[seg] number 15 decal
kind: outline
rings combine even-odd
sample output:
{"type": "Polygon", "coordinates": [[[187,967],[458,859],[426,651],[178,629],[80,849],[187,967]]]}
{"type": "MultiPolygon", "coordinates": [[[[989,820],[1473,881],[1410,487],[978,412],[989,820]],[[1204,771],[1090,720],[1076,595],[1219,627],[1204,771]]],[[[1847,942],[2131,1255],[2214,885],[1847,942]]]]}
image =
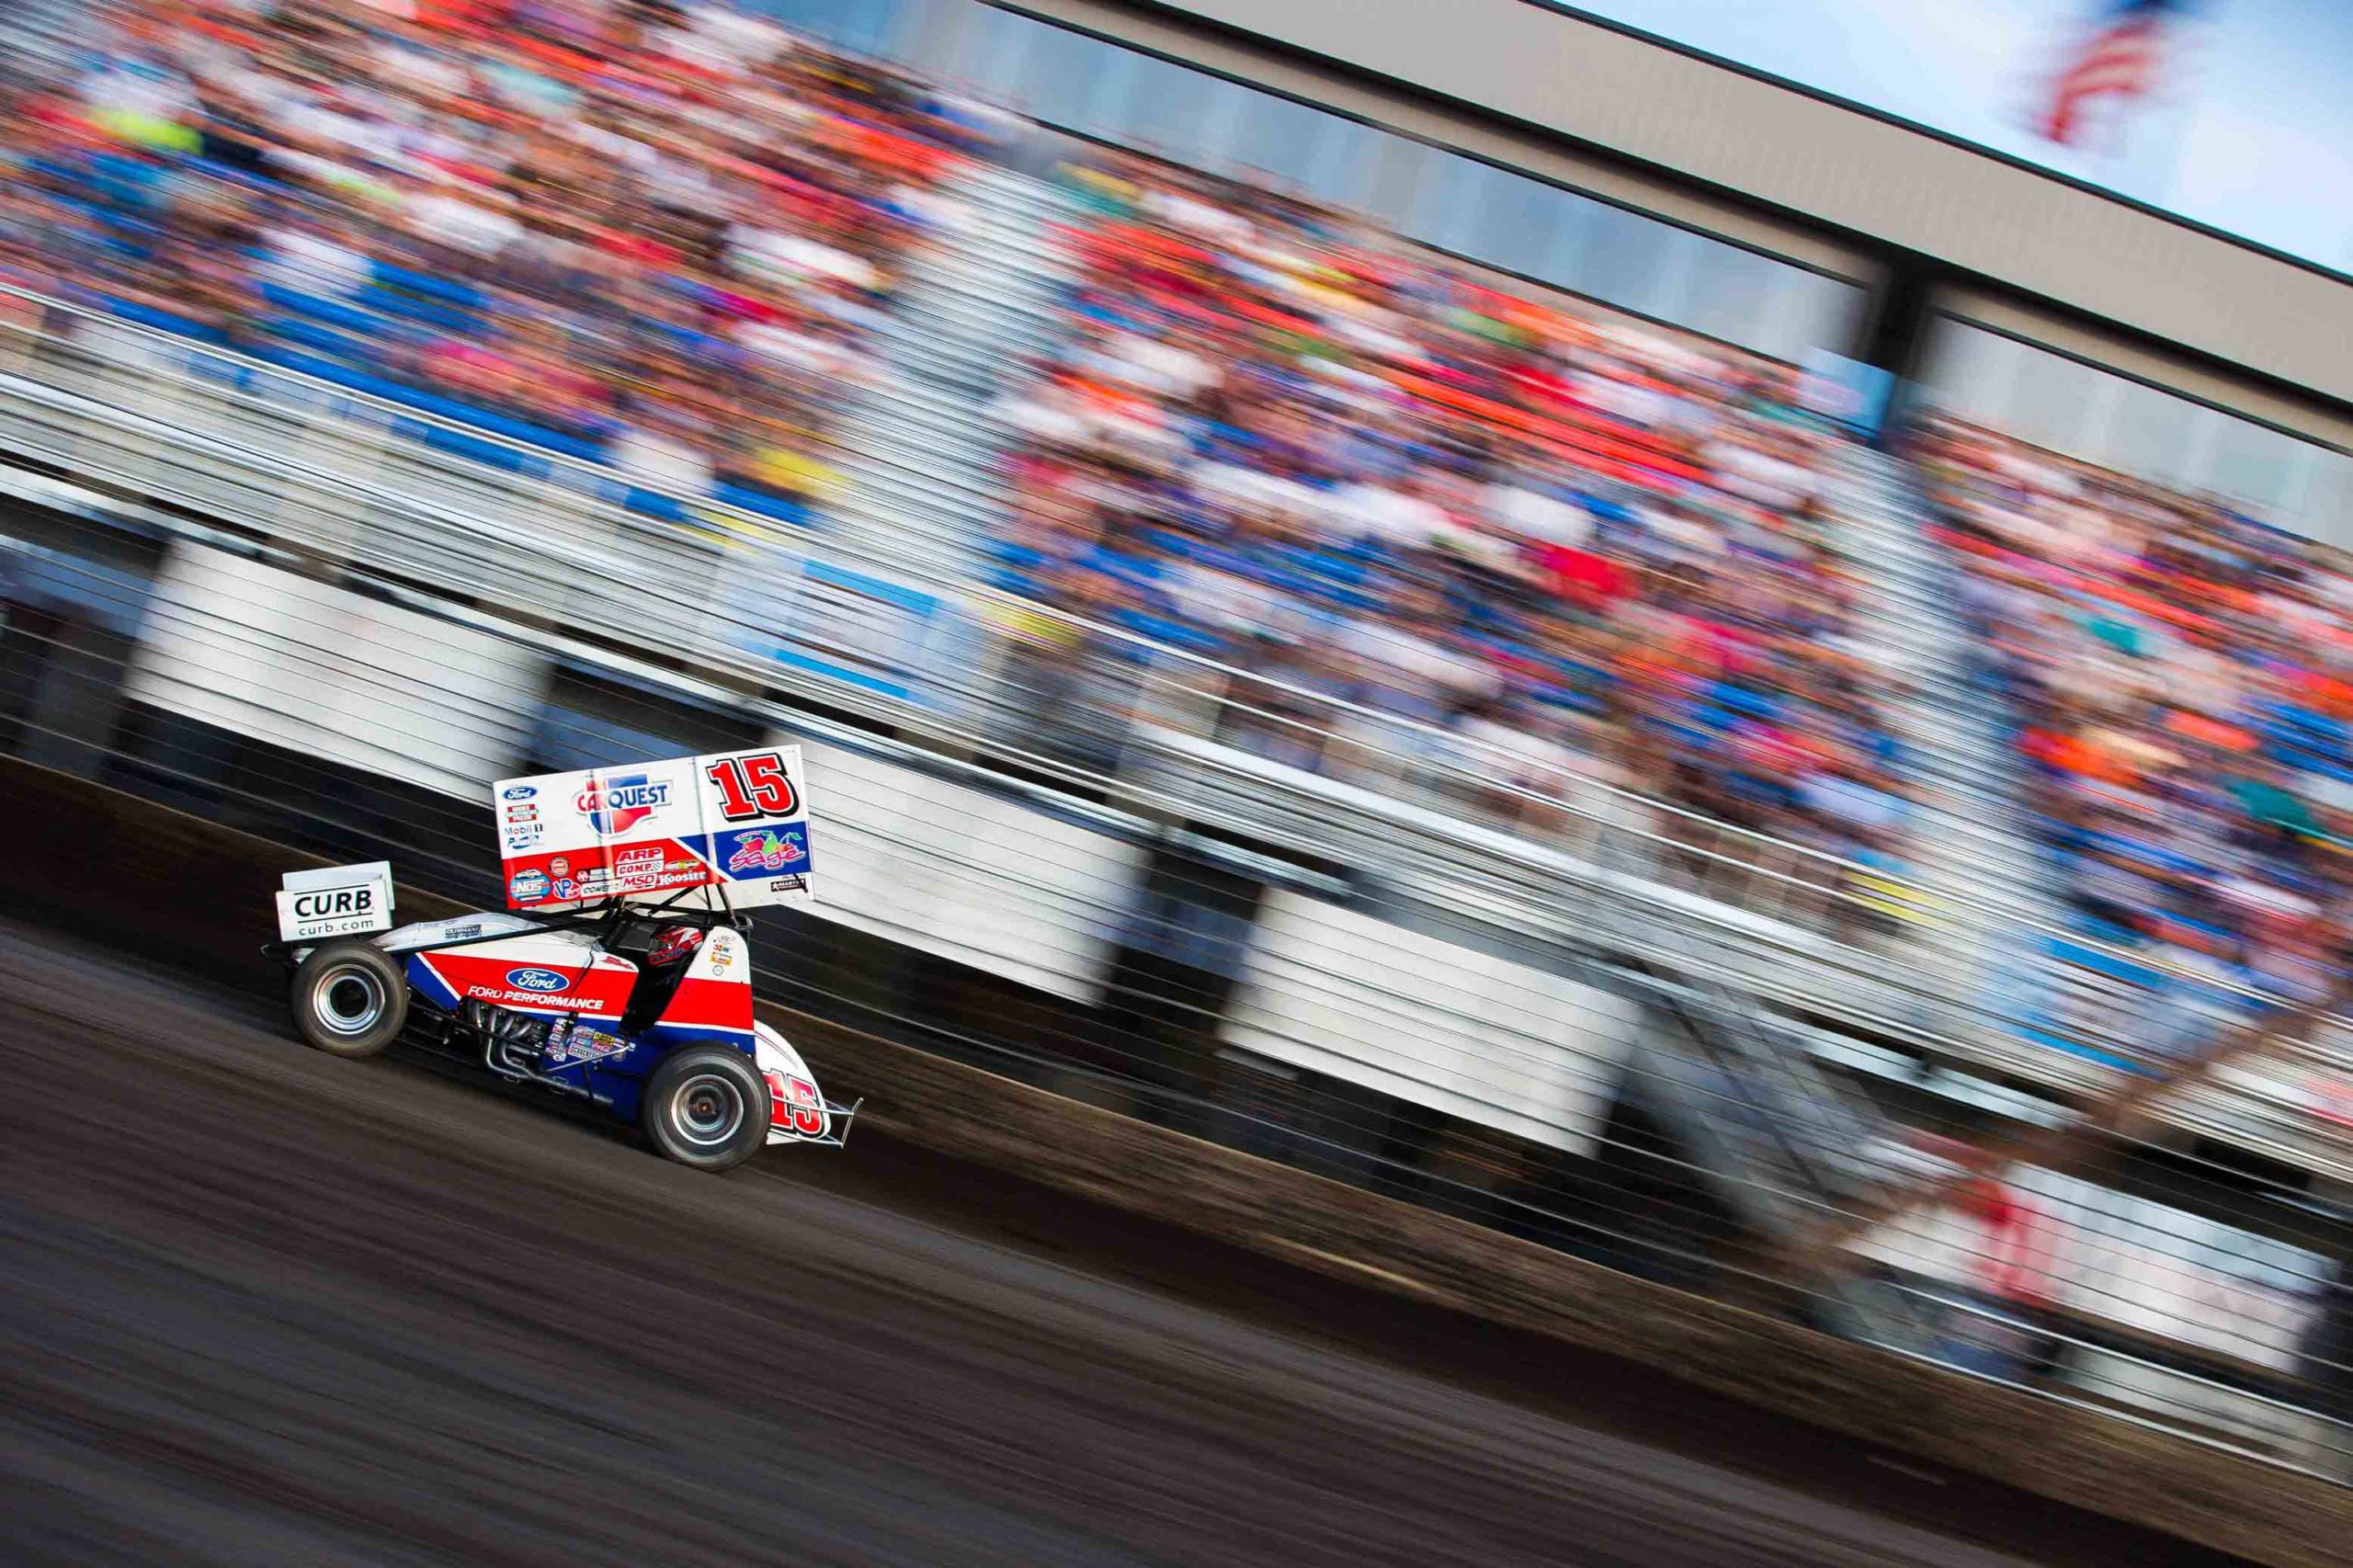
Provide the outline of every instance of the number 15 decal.
{"type": "Polygon", "coordinates": [[[780,757],[776,752],[722,760],[707,769],[707,776],[720,791],[722,815],[729,821],[792,816],[799,809],[799,797],[780,757]]]}
{"type": "Polygon", "coordinates": [[[769,1072],[766,1076],[771,1091],[772,1108],[772,1126],[789,1126],[800,1136],[814,1138],[823,1135],[826,1125],[821,1100],[813,1085],[801,1079],[769,1072]]]}

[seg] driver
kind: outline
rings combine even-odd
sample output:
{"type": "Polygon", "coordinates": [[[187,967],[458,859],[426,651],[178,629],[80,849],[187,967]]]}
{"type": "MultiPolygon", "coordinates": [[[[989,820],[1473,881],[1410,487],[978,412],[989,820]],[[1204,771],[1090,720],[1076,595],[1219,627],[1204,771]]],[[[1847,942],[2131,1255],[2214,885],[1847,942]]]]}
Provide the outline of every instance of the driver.
{"type": "Polygon", "coordinates": [[[659,930],[647,949],[644,963],[647,968],[665,968],[689,960],[701,945],[705,934],[700,928],[688,925],[674,925],[659,930]]]}
{"type": "Polygon", "coordinates": [[[623,1035],[636,1035],[661,1016],[683,983],[688,964],[704,941],[705,932],[694,925],[676,924],[656,928],[640,961],[642,977],[635,984],[620,1027],[623,1035]]]}

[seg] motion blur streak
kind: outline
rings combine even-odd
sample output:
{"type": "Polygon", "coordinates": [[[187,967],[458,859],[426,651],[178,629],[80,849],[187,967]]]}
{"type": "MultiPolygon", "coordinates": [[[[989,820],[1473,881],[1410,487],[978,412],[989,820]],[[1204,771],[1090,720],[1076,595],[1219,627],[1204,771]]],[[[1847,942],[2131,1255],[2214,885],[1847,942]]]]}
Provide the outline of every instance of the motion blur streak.
{"type": "Polygon", "coordinates": [[[1588,1426],[1540,1403],[1557,1389],[1723,1440],[1771,1441],[1771,1422],[1721,1412],[1491,1339],[1512,1397],[1398,1369],[1387,1352],[1459,1372],[1472,1350],[1432,1318],[1281,1273],[1200,1260],[1058,1202],[1046,1221],[1063,1246],[1101,1244],[1157,1260],[1051,1259],[1006,1234],[1040,1199],[1004,1195],[983,1219],[939,1192],[821,1190],[877,1177],[797,1163],[784,1178],[714,1184],[627,1153],[606,1132],[434,1080],[399,1058],[358,1072],[278,1039],[260,1001],[197,990],[12,927],[0,929],[0,1026],[21,1082],[0,1113],[0,1501],[11,1562],[1313,1562],[1988,1564],[2021,1561],[1792,1491],[1861,1473],[1881,1507],[1930,1510],[2057,1562],[2216,1562],[1959,1481],[1940,1488],[1789,1434],[1745,1461],[1779,1471],[1761,1480],[1588,1426]],[[1111,1267],[1222,1278],[1215,1304],[1103,1277],[1111,1267]],[[97,986],[119,1002],[92,1024],[59,999],[97,986]]]}

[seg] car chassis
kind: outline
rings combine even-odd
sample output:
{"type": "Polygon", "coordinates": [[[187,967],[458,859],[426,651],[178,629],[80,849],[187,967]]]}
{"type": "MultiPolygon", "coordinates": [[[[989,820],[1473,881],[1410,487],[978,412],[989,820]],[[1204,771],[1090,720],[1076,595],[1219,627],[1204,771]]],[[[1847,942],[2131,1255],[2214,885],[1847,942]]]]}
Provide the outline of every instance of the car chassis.
{"type": "MultiPolygon", "coordinates": [[[[806,859],[805,788],[789,782],[790,804],[804,813],[703,832],[684,801],[669,822],[667,792],[645,785],[649,770],[688,778],[752,756],[780,782],[799,776],[797,748],[644,765],[620,789],[660,799],[615,833],[599,773],[546,776],[556,796],[573,790],[595,829],[587,845],[551,859],[568,877],[554,887],[514,854],[527,835],[507,828],[510,900],[549,891],[594,894],[525,912],[472,914],[388,929],[394,893],[387,863],[289,873],[279,896],[281,937],[263,949],[290,968],[290,998],[296,1030],[308,1043],[340,1057],[371,1056],[408,1031],[479,1059],[495,1077],[591,1102],[617,1119],[640,1124],[660,1153],[698,1169],[726,1170],[769,1143],[843,1144],[858,1106],[828,1102],[795,1048],[755,1015],[746,915],[731,892],[775,903],[809,899],[806,871],[777,878],[756,861],[785,853],[806,859]],[[598,868],[645,863],[646,844],[672,856],[669,886],[623,886],[598,868]]],[[[538,799],[543,781],[502,781],[493,791],[538,799]]]]}

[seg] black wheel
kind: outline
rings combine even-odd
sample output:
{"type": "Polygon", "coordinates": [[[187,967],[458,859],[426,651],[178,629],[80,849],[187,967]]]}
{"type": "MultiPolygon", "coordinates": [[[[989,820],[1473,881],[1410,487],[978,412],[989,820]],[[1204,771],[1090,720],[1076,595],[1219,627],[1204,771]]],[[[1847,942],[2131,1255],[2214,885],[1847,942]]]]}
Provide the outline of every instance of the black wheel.
{"type": "Polygon", "coordinates": [[[747,1052],[722,1046],[693,1046],[676,1051],[658,1065],[647,1084],[642,1122],[655,1149],[670,1159],[703,1171],[722,1171],[744,1162],[765,1144],[771,1114],[770,1092],[747,1052]]]}
{"type": "Polygon", "coordinates": [[[289,996],[296,1029],[309,1045],[343,1058],[359,1058],[376,1054],[402,1031],[408,1006],[408,994],[400,963],[369,941],[346,939],[327,942],[313,949],[295,971],[289,996]]]}

